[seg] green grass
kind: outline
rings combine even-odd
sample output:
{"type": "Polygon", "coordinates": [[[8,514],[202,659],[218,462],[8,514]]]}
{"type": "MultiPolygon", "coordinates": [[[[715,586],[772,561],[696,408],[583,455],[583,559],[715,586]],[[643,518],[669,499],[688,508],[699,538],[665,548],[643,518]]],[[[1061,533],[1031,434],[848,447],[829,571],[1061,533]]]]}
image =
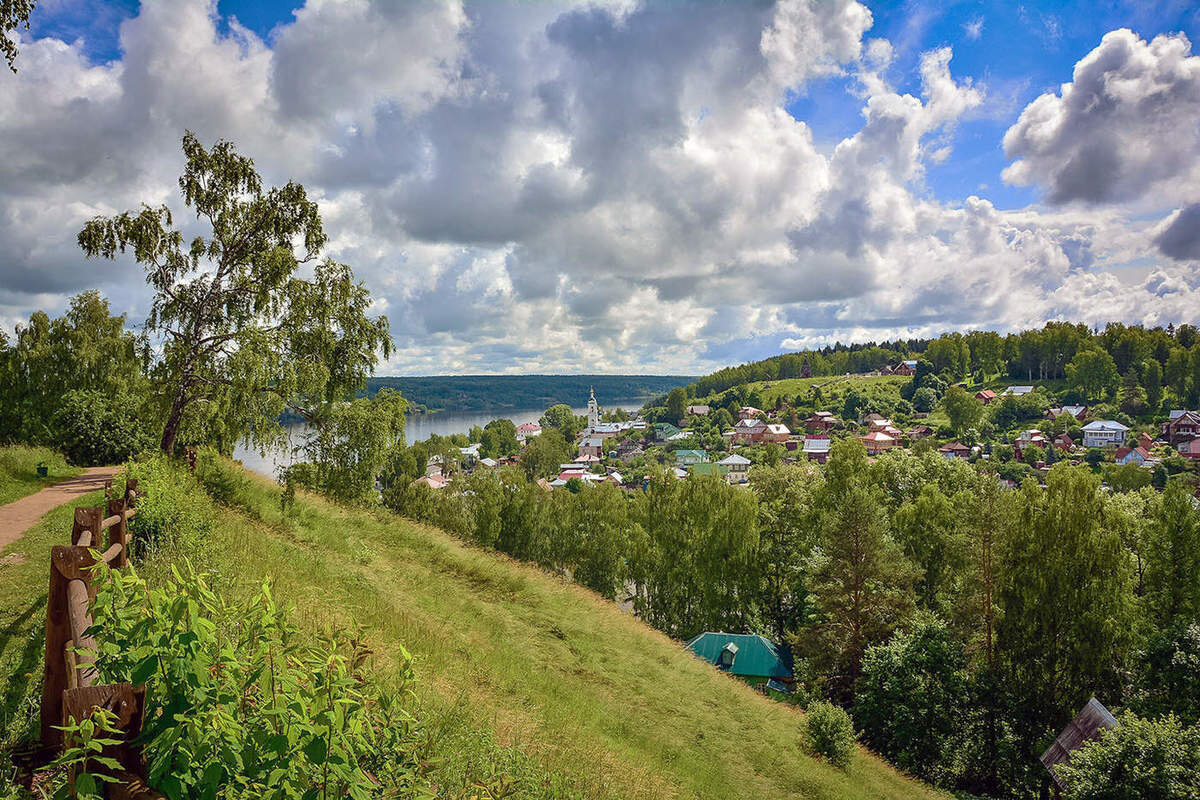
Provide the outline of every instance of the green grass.
{"type": "Polygon", "coordinates": [[[47,448],[22,445],[0,447],[0,505],[7,504],[67,478],[80,474],[81,469],[69,466],[61,455],[47,448]],[[39,463],[44,462],[48,468],[48,477],[39,479],[36,469],[39,463]]]}
{"type": "Polygon", "coordinates": [[[49,512],[41,521],[0,553],[0,752],[16,742],[32,740],[37,734],[42,672],[44,664],[45,607],[49,573],[49,555],[51,546],[69,544],[74,505],[98,505],[102,500],[102,492],[95,492],[49,512]]]}
{"type": "MultiPolygon", "coordinates": [[[[442,532],[380,511],[348,510],[302,494],[290,519],[281,514],[277,486],[254,477],[222,484],[231,505],[221,510],[213,541],[221,571],[249,587],[269,576],[277,596],[295,605],[297,619],[309,629],[360,624],[377,656],[382,681],[405,647],[414,657],[423,715],[441,725],[445,760],[475,759],[473,736],[496,742],[555,781],[569,783],[588,798],[672,798],[793,797],[818,798],[939,797],[933,790],[902,776],[872,755],[859,751],[844,772],[804,754],[799,745],[800,714],[793,708],[767,699],[688,654],[682,645],[655,631],[585,589],[504,557],[470,547],[442,532]]],[[[550,796],[530,790],[518,796],[550,796]]]]}
{"type": "MultiPolygon", "coordinates": [[[[847,378],[840,376],[822,376],[810,378],[793,378],[752,382],[743,385],[749,391],[758,391],[766,407],[773,407],[777,398],[782,395],[791,398],[799,394],[804,399],[813,386],[820,386],[825,405],[832,400],[844,398],[851,387],[861,392],[880,391],[893,391],[898,393],[900,387],[911,379],[899,376],[876,376],[860,375],[847,378]]],[[[716,397],[710,397],[706,400],[714,400],[716,397]]]]}

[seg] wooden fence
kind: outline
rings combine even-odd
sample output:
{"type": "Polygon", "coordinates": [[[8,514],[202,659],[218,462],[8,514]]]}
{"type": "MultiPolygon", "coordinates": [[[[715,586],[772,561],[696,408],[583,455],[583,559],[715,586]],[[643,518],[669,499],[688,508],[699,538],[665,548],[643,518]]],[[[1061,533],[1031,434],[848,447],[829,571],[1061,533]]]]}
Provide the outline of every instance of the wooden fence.
{"type": "Polygon", "coordinates": [[[127,684],[96,685],[97,673],[93,665],[95,644],[87,630],[92,626],[91,605],[97,594],[92,567],[101,562],[115,568],[128,567],[131,538],[128,522],[137,512],[137,479],[129,479],[122,497],[113,496],[111,482],[105,486],[105,506],[75,508],[71,545],[52,546],[46,620],[44,678],[41,705],[41,746],[26,762],[30,770],[48,762],[63,748],[63,724],[84,719],[98,707],[114,712],[125,741],[103,754],[114,758],[124,767],[108,790],[109,798],[157,798],[162,796],[144,786],[144,771],[140,751],[133,741],[141,729],[146,687],[127,684]],[[107,547],[101,550],[107,532],[107,547]]]}

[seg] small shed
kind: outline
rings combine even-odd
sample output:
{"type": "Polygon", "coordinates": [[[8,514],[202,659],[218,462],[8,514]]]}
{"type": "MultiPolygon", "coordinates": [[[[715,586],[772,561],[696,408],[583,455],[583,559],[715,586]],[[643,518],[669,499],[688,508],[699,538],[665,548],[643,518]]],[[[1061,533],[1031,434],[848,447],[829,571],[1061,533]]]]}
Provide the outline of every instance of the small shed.
{"type": "Polygon", "coordinates": [[[1118,724],[1116,719],[1101,702],[1093,696],[1079,713],[1062,731],[1040,758],[1041,762],[1049,771],[1057,787],[1061,790],[1062,786],[1055,767],[1063,763],[1069,763],[1071,753],[1090,741],[1098,739],[1102,730],[1115,728],[1118,724]]]}
{"type": "Polygon", "coordinates": [[[791,653],[788,648],[775,644],[761,636],[753,634],[734,634],[719,632],[703,632],[688,642],[686,647],[696,655],[722,670],[746,679],[753,683],[771,680],[790,682],[793,678],[791,653]]]}

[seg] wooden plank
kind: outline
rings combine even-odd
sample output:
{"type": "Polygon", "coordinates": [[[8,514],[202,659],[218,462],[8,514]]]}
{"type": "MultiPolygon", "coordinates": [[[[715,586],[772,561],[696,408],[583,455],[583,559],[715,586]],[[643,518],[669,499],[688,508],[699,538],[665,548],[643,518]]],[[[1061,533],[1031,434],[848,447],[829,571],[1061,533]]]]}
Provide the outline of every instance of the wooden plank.
{"type": "Polygon", "coordinates": [[[74,518],[71,545],[88,546],[93,543],[98,546],[100,541],[100,526],[102,515],[102,507],[89,508],[77,507],[74,513],[74,518]],[[90,540],[86,544],[81,542],[81,538],[86,530],[91,532],[90,540]]]}
{"type": "Polygon", "coordinates": [[[61,558],[55,559],[52,551],[46,614],[44,674],[40,716],[40,733],[43,746],[56,748],[62,745],[62,733],[55,727],[61,725],[62,693],[68,686],[67,665],[63,656],[65,646],[71,638],[68,631],[67,592],[68,579],[60,567],[61,558]]]}

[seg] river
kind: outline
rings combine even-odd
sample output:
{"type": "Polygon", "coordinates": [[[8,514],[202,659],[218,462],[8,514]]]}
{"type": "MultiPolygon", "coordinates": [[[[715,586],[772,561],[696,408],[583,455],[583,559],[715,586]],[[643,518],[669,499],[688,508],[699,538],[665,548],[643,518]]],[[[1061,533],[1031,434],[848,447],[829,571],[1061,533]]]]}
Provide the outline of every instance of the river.
{"type": "MultiPolygon", "coordinates": [[[[408,416],[406,424],[406,442],[421,441],[434,434],[447,436],[458,433],[467,434],[473,426],[482,427],[495,418],[508,418],[516,425],[538,421],[545,409],[526,409],[511,411],[501,410],[461,412],[437,412],[429,414],[416,414],[408,416]]],[[[308,425],[296,423],[287,426],[288,445],[280,450],[269,452],[264,456],[240,444],[233,456],[247,468],[274,478],[279,467],[289,465],[294,459],[291,450],[302,442],[308,425]]],[[[642,406],[645,400],[639,399],[613,401],[601,407],[607,410],[623,409],[629,411],[638,411],[642,406]]],[[[576,415],[586,415],[586,405],[572,408],[576,415]]]]}

